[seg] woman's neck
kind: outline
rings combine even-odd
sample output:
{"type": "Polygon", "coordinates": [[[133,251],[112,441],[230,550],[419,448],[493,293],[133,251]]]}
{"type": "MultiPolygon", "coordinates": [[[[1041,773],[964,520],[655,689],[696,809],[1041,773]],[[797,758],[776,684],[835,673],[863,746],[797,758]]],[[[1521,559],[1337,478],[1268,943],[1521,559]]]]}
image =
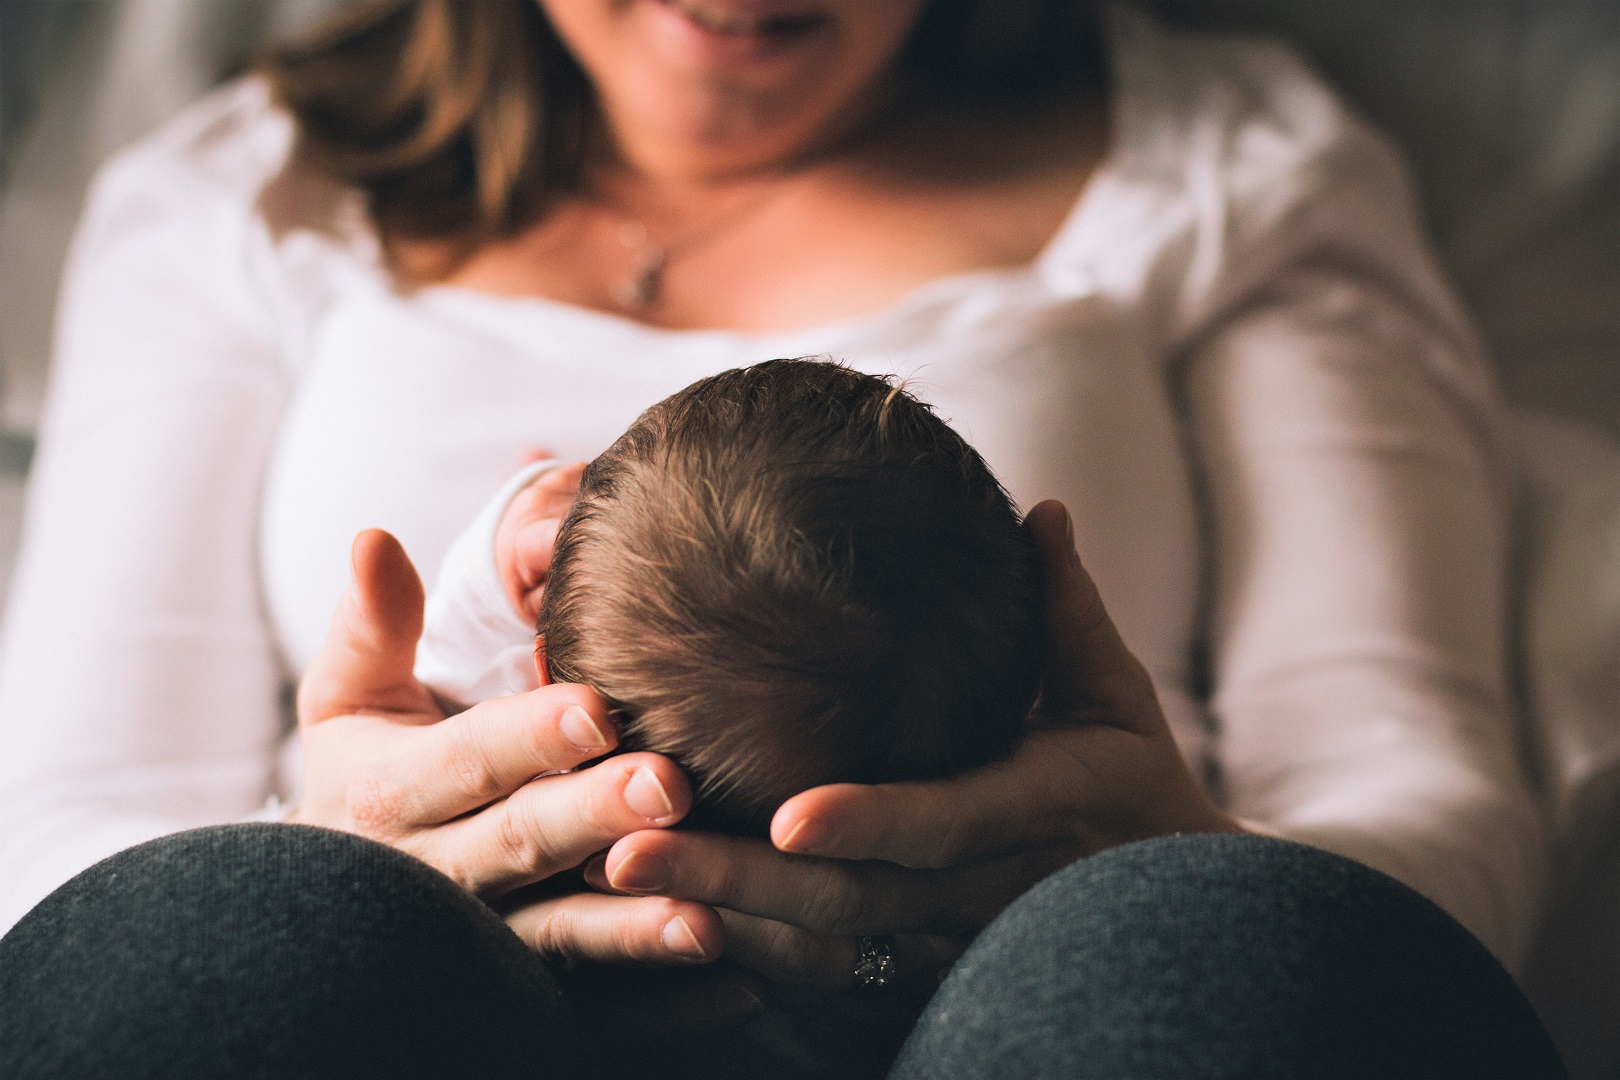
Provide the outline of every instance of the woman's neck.
{"type": "Polygon", "coordinates": [[[884,116],[806,161],[720,176],[643,169],[618,157],[599,158],[587,188],[514,237],[481,246],[444,283],[504,295],[541,297],[623,315],[657,326],[764,331],[798,328],[869,313],[931,279],[969,271],[1026,264],[1042,250],[1067,216],[1103,151],[1102,110],[1091,103],[1073,103],[1027,118],[942,112],[884,116]]]}

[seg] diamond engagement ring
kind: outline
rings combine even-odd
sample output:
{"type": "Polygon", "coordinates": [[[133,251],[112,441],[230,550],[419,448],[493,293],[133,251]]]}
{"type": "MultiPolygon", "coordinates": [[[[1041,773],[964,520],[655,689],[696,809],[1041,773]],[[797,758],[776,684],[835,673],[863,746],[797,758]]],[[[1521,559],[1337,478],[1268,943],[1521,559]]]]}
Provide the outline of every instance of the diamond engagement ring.
{"type": "Polygon", "coordinates": [[[855,989],[865,992],[874,992],[886,989],[896,978],[896,965],[892,950],[892,937],[885,936],[863,936],[856,939],[857,958],[854,970],[855,989]]]}

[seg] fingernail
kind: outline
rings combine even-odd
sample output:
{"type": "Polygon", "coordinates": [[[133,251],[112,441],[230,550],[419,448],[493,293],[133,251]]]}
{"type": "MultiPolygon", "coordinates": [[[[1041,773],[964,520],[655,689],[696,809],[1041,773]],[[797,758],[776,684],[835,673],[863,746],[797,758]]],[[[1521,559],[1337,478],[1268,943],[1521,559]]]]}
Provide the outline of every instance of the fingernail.
{"type": "Polygon", "coordinates": [[[763,1013],[766,1008],[764,1001],[749,987],[735,983],[719,991],[717,1004],[720,1010],[726,1014],[738,1019],[752,1018],[763,1013]]]}
{"type": "Polygon", "coordinates": [[[612,888],[627,892],[652,892],[667,887],[672,879],[672,873],[669,864],[657,856],[632,851],[618,863],[607,879],[612,888]]]}
{"type": "Polygon", "coordinates": [[[564,711],[559,720],[559,728],[564,737],[573,745],[582,751],[598,751],[607,747],[608,741],[601,729],[586,710],[576,704],[564,711]]]}
{"type": "Polygon", "coordinates": [[[598,854],[587,861],[582,870],[582,875],[588,884],[595,888],[611,888],[605,869],[606,855],[598,854]]]}
{"type": "Polygon", "coordinates": [[[677,916],[666,923],[661,933],[661,939],[665,947],[674,955],[693,960],[706,960],[707,956],[705,949],[684,918],[677,916]]]}
{"type": "Polygon", "coordinates": [[[832,843],[832,830],[824,823],[811,818],[806,818],[793,828],[785,838],[781,846],[781,850],[801,853],[821,853],[832,843]]]}
{"type": "Polygon", "coordinates": [[[643,767],[636,770],[625,785],[623,797],[630,809],[648,819],[654,821],[674,815],[675,808],[660,780],[650,768],[643,767]]]}
{"type": "Polygon", "coordinates": [[[1080,566],[1081,562],[1078,550],[1073,519],[1066,506],[1064,510],[1065,518],[1065,533],[1066,537],[1065,546],[1069,562],[1075,566],[1080,566]]]}

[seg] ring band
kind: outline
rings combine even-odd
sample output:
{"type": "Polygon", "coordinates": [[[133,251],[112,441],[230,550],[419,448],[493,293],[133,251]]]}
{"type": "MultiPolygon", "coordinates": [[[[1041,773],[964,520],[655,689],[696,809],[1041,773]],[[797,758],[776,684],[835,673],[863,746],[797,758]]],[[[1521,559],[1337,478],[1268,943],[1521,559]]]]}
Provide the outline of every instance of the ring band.
{"type": "Polygon", "coordinates": [[[856,939],[857,958],[853,973],[856,989],[865,992],[874,992],[886,989],[895,979],[897,966],[893,954],[893,939],[887,935],[877,936],[861,936],[856,939]]]}

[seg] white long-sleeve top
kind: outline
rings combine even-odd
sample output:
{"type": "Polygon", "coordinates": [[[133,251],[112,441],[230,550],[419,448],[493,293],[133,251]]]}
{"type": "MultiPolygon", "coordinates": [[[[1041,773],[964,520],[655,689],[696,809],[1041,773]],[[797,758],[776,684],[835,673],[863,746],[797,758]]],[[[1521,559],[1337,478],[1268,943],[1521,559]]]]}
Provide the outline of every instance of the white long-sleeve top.
{"type": "Polygon", "coordinates": [[[370,525],[394,531],[430,580],[451,541],[534,445],[574,460],[595,456],[647,405],[708,373],[773,357],[828,353],[867,371],[901,374],[975,445],[1023,505],[1054,496],[1070,504],[1081,550],[1127,640],[1153,673],[1180,744],[1232,812],[1277,833],[1350,855],[1401,878],[1442,904],[1510,963],[1522,949],[1536,894],[1541,839],[1515,756],[1503,685],[1504,515],[1493,392],[1473,336],[1424,248],[1399,163],[1287,50],[1261,43],[1188,37],[1124,15],[1114,25],[1111,149],[1058,234],[1030,266],[948,276],[866,316],[788,333],[672,332],[542,299],[515,299],[438,286],[403,295],[392,287],[353,199],[286,170],[293,128],[256,80],[230,85],[109,165],[95,185],[64,282],[55,364],[0,659],[0,928],[96,859],[164,832],[251,816],[270,794],[297,797],[279,754],[288,735],[287,689],[317,649],[346,579],[351,536],[370,525]]]}

